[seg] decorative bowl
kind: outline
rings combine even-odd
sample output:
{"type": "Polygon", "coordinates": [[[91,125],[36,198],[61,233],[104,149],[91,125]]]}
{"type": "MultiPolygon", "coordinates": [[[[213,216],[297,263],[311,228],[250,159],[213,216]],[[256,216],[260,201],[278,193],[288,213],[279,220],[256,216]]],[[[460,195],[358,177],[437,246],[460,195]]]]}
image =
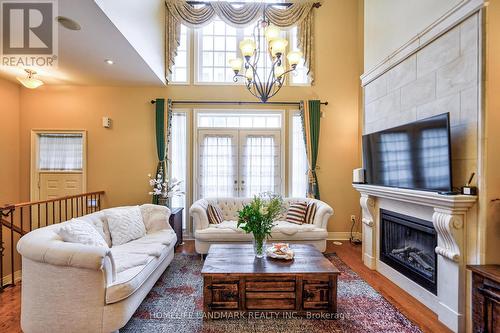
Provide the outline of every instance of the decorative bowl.
{"type": "Polygon", "coordinates": [[[266,251],[266,255],[271,258],[277,259],[288,260],[292,260],[294,257],[294,251],[290,248],[288,243],[273,243],[272,246],[267,248],[266,251]]]}

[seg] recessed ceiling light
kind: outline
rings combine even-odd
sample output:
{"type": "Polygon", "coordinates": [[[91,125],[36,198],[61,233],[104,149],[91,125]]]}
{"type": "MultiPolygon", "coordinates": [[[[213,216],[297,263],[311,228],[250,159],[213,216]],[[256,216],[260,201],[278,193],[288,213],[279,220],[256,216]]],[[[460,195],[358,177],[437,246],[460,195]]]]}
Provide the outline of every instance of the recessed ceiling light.
{"type": "Polygon", "coordinates": [[[75,31],[81,30],[81,27],[79,23],[67,17],[61,16],[57,16],[56,19],[57,22],[67,29],[75,31]]]}
{"type": "Polygon", "coordinates": [[[109,65],[113,65],[114,63],[114,61],[110,59],[105,59],[105,63],[109,65]]]}

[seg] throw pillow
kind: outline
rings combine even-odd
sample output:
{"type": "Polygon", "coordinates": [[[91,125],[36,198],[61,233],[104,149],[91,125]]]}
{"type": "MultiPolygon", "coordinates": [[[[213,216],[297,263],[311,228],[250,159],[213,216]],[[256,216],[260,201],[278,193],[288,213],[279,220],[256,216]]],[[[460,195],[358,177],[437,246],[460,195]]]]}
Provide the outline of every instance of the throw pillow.
{"type": "Polygon", "coordinates": [[[78,243],[86,245],[108,247],[107,243],[101,235],[94,226],[84,220],[73,219],[63,225],[57,230],[57,234],[61,237],[64,242],[78,243]]]}
{"type": "Polygon", "coordinates": [[[287,213],[286,220],[288,222],[299,224],[303,224],[305,220],[307,205],[307,203],[303,202],[300,202],[296,203],[291,203],[287,213]]]}
{"type": "Polygon", "coordinates": [[[306,224],[313,224],[315,217],[317,209],[317,207],[316,203],[312,202],[309,202],[307,206],[304,222],[306,224]]]}
{"type": "Polygon", "coordinates": [[[113,208],[105,210],[105,213],[110,231],[113,246],[121,245],[135,239],[142,237],[147,234],[139,206],[132,206],[130,207],[123,207],[113,208]]]}
{"type": "Polygon", "coordinates": [[[215,206],[216,205],[209,204],[207,208],[207,212],[208,220],[210,224],[219,224],[223,222],[224,220],[222,212],[219,207],[215,206]]]}

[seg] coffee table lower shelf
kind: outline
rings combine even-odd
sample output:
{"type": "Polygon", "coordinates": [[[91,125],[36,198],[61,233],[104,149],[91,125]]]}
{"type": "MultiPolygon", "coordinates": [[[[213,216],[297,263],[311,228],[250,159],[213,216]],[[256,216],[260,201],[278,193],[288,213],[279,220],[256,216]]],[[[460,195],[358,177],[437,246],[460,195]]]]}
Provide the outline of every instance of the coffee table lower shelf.
{"type": "Polygon", "coordinates": [[[337,309],[337,274],[291,274],[286,275],[252,274],[220,274],[212,275],[204,274],[204,310],[208,318],[218,318],[213,314],[232,312],[270,312],[303,316],[313,313],[335,313],[337,309]]]}

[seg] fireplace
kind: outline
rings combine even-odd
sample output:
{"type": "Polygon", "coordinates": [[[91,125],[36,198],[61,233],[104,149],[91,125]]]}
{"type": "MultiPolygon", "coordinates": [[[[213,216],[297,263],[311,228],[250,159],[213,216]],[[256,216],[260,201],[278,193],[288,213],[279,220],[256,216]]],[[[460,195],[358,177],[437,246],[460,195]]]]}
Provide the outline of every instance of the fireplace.
{"type": "Polygon", "coordinates": [[[380,214],[380,260],[431,292],[437,295],[437,254],[434,252],[437,245],[437,235],[435,230],[431,221],[427,221],[381,209],[380,214]]]}

